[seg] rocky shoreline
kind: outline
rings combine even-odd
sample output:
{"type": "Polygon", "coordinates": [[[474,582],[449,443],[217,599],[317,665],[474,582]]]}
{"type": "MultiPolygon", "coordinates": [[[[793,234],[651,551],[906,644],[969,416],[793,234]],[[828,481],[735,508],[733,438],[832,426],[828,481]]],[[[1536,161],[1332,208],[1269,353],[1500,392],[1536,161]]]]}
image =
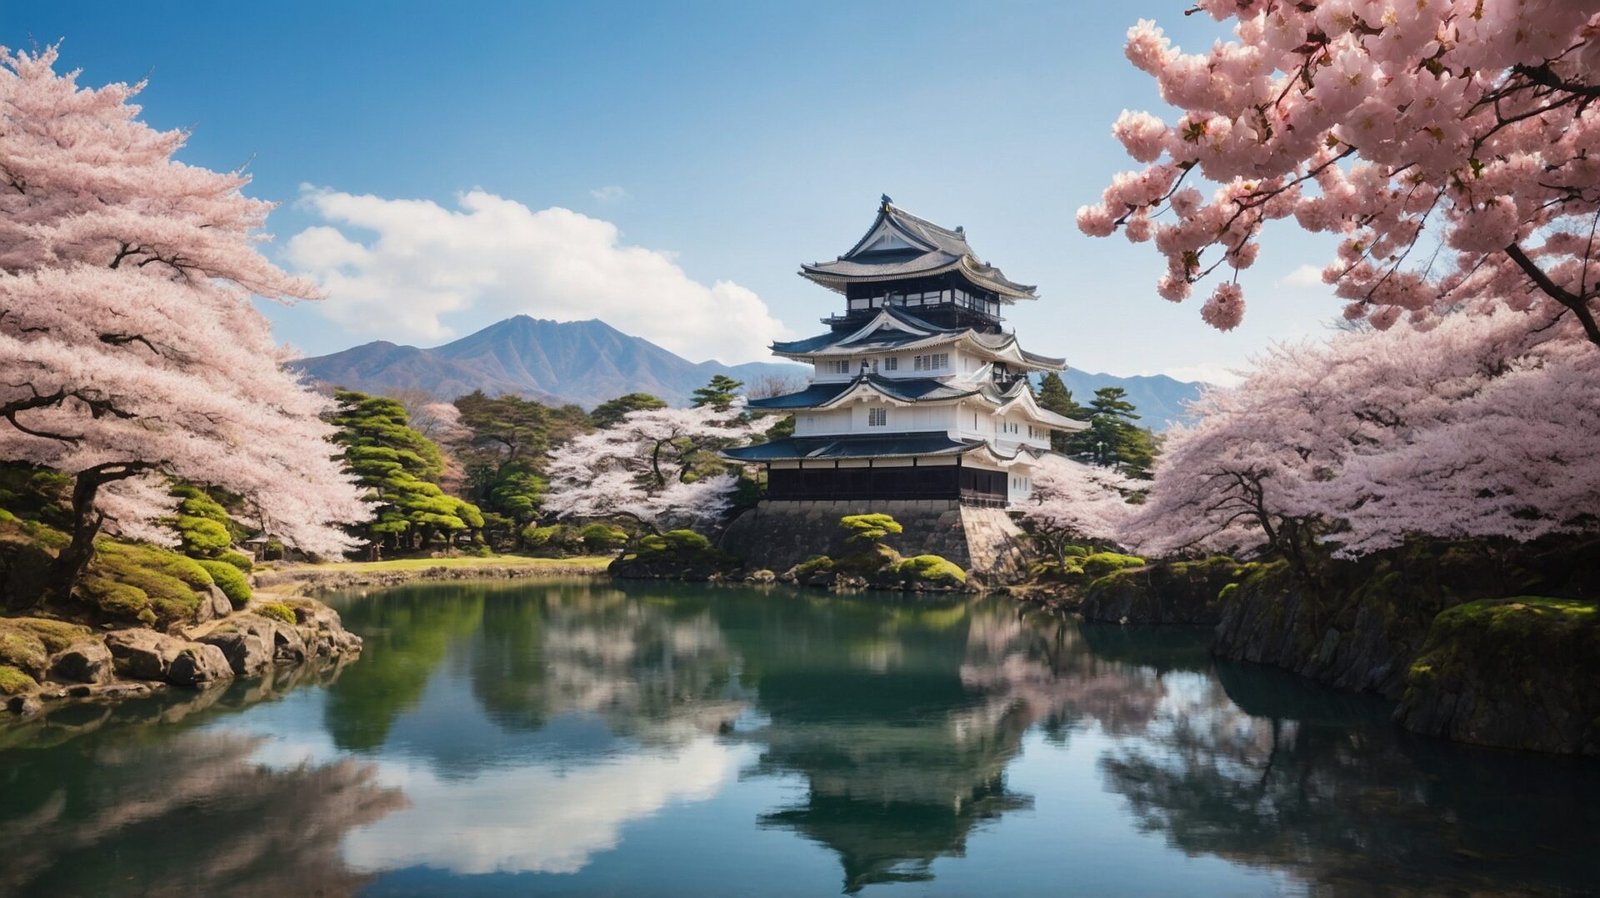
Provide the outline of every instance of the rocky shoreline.
{"type": "Polygon", "coordinates": [[[344,628],[336,611],[313,599],[262,592],[245,608],[169,634],[141,627],[99,630],[45,618],[6,618],[7,636],[29,662],[23,672],[37,682],[37,687],[20,689],[6,699],[5,707],[19,717],[30,718],[66,701],[116,701],[142,697],[173,686],[199,689],[237,678],[258,678],[277,669],[347,659],[361,652],[362,640],[344,628]]]}
{"type": "Polygon", "coordinates": [[[1541,598],[1473,599],[1469,586],[1492,589],[1492,584],[1448,584],[1445,577],[1407,577],[1384,565],[1353,573],[1350,582],[1333,585],[1337,601],[1317,597],[1301,586],[1282,563],[1239,565],[1221,558],[1192,562],[1163,563],[1111,573],[1088,584],[1014,587],[1008,591],[1022,601],[1104,623],[1206,626],[1214,630],[1211,653],[1219,658],[1281,668],[1336,689],[1377,695],[1396,703],[1394,717],[1397,724],[1420,734],[1480,745],[1574,755],[1600,755],[1600,699],[1584,685],[1600,680],[1600,612],[1595,602],[1541,598]]]}
{"type": "Polygon", "coordinates": [[[262,570],[253,575],[258,588],[272,589],[297,595],[319,590],[332,590],[359,587],[386,587],[421,581],[442,581],[488,579],[538,579],[560,577],[590,577],[607,575],[605,570],[579,564],[525,565],[478,565],[467,567],[441,564],[421,568],[378,570],[362,570],[341,566],[304,566],[262,570]]]}

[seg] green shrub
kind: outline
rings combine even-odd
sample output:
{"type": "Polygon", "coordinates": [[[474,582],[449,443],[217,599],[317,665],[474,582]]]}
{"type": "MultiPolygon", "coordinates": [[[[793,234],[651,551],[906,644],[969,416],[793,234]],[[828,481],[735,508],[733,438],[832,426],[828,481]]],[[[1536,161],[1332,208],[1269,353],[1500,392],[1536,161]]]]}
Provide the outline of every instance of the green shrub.
{"type": "Polygon", "coordinates": [[[861,542],[877,544],[890,535],[903,533],[903,526],[888,514],[874,513],[842,516],[838,524],[849,533],[848,542],[861,542]]]}
{"type": "Polygon", "coordinates": [[[262,560],[271,561],[280,560],[284,558],[285,550],[283,543],[279,540],[274,538],[269,538],[262,550],[261,556],[262,560]]]}
{"type": "Polygon", "coordinates": [[[651,535],[641,538],[638,555],[642,558],[654,555],[689,556],[714,552],[708,538],[691,530],[679,529],[668,531],[659,535],[651,535]]]}
{"type": "Polygon", "coordinates": [[[1090,554],[1089,548],[1081,545],[1069,544],[1063,547],[1063,554],[1067,556],[1085,557],[1090,554]]]}
{"type": "Polygon", "coordinates": [[[213,582],[211,575],[194,560],[155,546],[102,539],[96,542],[96,554],[81,582],[80,593],[103,612],[113,617],[143,618],[140,612],[150,610],[156,621],[184,621],[192,619],[202,600],[201,593],[208,591],[213,582]]]}
{"type": "Polygon", "coordinates": [[[252,596],[252,590],[244,574],[232,565],[220,560],[201,560],[196,562],[211,576],[214,583],[228,598],[235,609],[244,608],[252,596]]]}
{"type": "Polygon", "coordinates": [[[526,548],[546,554],[564,555],[582,550],[583,540],[577,529],[569,525],[561,524],[554,524],[545,526],[530,525],[522,530],[521,537],[526,548]]]}
{"type": "Polygon", "coordinates": [[[296,623],[297,619],[293,609],[283,603],[265,603],[256,607],[254,611],[263,616],[275,619],[291,625],[296,623]]]}
{"type": "Polygon", "coordinates": [[[1089,555],[1082,561],[1082,572],[1090,576],[1097,578],[1121,569],[1144,566],[1147,562],[1143,558],[1111,552],[1102,552],[1089,555]]]}
{"type": "Polygon", "coordinates": [[[874,544],[861,551],[853,553],[837,560],[836,565],[838,569],[851,573],[866,576],[875,574],[886,569],[897,568],[901,561],[901,556],[891,548],[880,544],[874,544]]]}
{"type": "Polygon", "coordinates": [[[835,568],[835,562],[831,557],[824,555],[815,555],[795,566],[790,570],[797,578],[804,578],[816,573],[825,573],[832,572],[835,568]]]}
{"type": "Polygon", "coordinates": [[[622,528],[612,525],[600,523],[592,523],[582,528],[579,535],[586,550],[595,553],[611,552],[619,549],[627,543],[628,535],[622,528]]]}
{"type": "Polygon", "coordinates": [[[242,573],[248,574],[254,570],[254,563],[250,557],[242,553],[229,551],[222,554],[215,560],[228,564],[242,573]]]}
{"type": "Polygon", "coordinates": [[[37,687],[37,682],[28,674],[14,667],[6,665],[0,665],[0,694],[11,695],[29,691],[37,687]]]}
{"type": "Polygon", "coordinates": [[[967,578],[966,572],[957,565],[937,555],[928,554],[907,558],[900,563],[898,573],[907,580],[936,585],[956,585],[965,583],[967,578]]]}

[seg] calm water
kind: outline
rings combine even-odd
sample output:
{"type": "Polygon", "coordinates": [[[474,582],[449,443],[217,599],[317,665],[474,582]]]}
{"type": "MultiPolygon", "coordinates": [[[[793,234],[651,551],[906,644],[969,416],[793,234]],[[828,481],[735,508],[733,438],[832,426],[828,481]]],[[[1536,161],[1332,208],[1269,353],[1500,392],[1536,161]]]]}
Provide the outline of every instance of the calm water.
{"type": "Polygon", "coordinates": [[[44,722],[0,729],[0,893],[46,896],[88,894],[433,895],[1289,895],[1588,894],[1600,887],[1600,764],[1455,747],[1409,737],[1388,725],[1385,707],[1264,670],[1213,663],[1202,632],[1083,626],[1020,610],[1013,603],[835,599],[791,592],[587,584],[439,585],[339,597],[346,622],[368,640],[365,654],[352,665],[104,710],[68,708],[44,722]]]}

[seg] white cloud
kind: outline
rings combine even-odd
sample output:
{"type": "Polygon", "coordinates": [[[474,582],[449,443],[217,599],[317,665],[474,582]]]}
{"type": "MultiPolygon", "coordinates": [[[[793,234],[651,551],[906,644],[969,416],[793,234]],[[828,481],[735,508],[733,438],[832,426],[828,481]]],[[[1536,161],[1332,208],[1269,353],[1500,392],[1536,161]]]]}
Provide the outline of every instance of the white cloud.
{"type": "Polygon", "coordinates": [[[708,800],[720,792],[750,759],[750,750],[726,746],[709,737],[702,737],[669,753],[643,753],[609,757],[587,764],[552,763],[486,771],[467,779],[442,779],[424,766],[381,765],[380,783],[402,788],[411,806],[349,833],[342,846],[343,859],[355,869],[374,872],[420,865],[466,874],[542,872],[575,873],[587,866],[593,855],[617,847],[626,825],[655,815],[670,805],[708,800]]]}
{"type": "Polygon", "coordinates": [[[475,189],[460,196],[455,210],[430,201],[393,199],[303,187],[301,206],[328,222],[302,230],[285,244],[288,265],[319,282],[327,294],[320,311],[354,333],[408,342],[436,343],[518,313],[563,321],[597,318],[694,360],[716,359],[729,363],[769,358],[768,343],[792,335],[753,291],[725,280],[706,285],[691,279],[667,253],[621,243],[616,225],[559,207],[535,211],[518,202],[475,189]]]}
{"type": "Polygon", "coordinates": [[[629,198],[628,192],[619,185],[606,185],[590,191],[591,197],[603,204],[614,204],[629,198]]]}
{"type": "Polygon", "coordinates": [[[1225,365],[1205,363],[1195,365],[1167,368],[1152,373],[1164,374],[1180,381],[1197,382],[1227,387],[1236,385],[1244,379],[1239,370],[1225,365]]]}
{"type": "Polygon", "coordinates": [[[1322,268],[1309,264],[1305,264],[1294,269],[1276,282],[1276,286],[1283,287],[1323,287],[1322,274],[1322,268]]]}

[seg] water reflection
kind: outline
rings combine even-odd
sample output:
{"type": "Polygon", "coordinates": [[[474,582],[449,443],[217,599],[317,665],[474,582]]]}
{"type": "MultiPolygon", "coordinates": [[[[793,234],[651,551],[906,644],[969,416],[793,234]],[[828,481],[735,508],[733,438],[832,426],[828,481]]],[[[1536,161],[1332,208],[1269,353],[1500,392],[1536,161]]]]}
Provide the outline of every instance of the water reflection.
{"type": "Polygon", "coordinates": [[[1260,669],[1212,664],[1202,632],[1077,625],[999,601],[847,599],[789,592],[577,584],[422,586],[343,599],[344,620],[368,640],[359,663],[292,681],[58,715],[28,728],[0,729],[0,839],[35,832],[18,864],[0,867],[0,892],[109,891],[132,875],[173,891],[216,892],[223,871],[244,871],[245,891],[427,893],[505,892],[740,894],[881,891],[910,882],[918,892],[973,892],[970,863],[984,892],[1266,892],[1299,887],[1317,894],[1580,893],[1599,875],[1600,777],[1592,766],[1462,749],[1407,738],[1388,723],[1386,707],[1260,669]],[[173,832],[196,857],[171,861],[173,832]],[[276,699],[239,710],[252,688],[276,699]]]}
{"type": "Polygon", "coordinates": [[[1287,869],[1322,895],[1545,894],[1589,894],[1595,888],[1600,837],[1600,777],[1589,763],[1475,749],[1409,737],[1391,728],[1383,703],[1318,689],[1284,672],[1220,663],[1213,681],[1163,709],[1147,740],[1125,742],[1099,762],[1111,787],[1125,796],[1141,827],[1164,834],[1171,845],[1188,853],[1207,853],[1249,865],[1287,869]]]}
{"type": "Polygon", "coordinates": [[[375,765],[349,759],[274,771],[260,767],[252,757],[264,739],[197,728],[227,712],[333,674],[334,669],[304,669],[279,678],[109,707],[77,706],[5,732],[10,743],[29,745],[0,753],[0,840],[6,849],[0,868],[0,895],[144,894],[237,895],[355,894],[368,880],[344,864],[337,847],[347,833],[405,805],[401,791],[377,784],[375,765]]]}

